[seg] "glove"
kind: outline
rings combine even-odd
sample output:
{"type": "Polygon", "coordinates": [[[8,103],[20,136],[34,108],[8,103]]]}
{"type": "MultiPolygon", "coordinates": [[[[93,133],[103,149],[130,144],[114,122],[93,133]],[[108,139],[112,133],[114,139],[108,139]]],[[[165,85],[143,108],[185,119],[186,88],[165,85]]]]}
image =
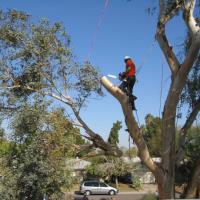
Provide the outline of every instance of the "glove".
{"type": "Polygon", "coordinates": [[[122,73],[119,73],[118,77],[120,81],[124,80],[122,78],[122,73]]]}
{"type": "Polygon", "coordinates": [[[121,81],[125,78],[125,74],[126,74],[124,71],[123,73],[119,73],[119,80],[121,80],[121,81]]]}

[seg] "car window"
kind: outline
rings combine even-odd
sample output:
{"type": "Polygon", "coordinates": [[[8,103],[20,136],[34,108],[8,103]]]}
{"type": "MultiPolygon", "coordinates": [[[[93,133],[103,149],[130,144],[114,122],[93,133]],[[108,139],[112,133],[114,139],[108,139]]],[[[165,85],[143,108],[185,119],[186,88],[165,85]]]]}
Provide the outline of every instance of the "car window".
{"type": "Polygon", "coordinates": [[[85,181],[84,186],[96,187],[99,187],[99,183],[97,182],[86,182],[85,181]]]}
{"type": "Polygon", "coordinates": [[[93,186],[95,187],[99,187],[99,183],[97,182],[93,182],[93,186]]]}
{"type": "Polygon", "coordinates": [[[104,183],[100,183],[100,187],[109,187],[104,183]]]}
{"type": "Polygon", "coordinates": [[[86,182],[85,181],[84,186],[91,186],[91,182],[86,182]]]}

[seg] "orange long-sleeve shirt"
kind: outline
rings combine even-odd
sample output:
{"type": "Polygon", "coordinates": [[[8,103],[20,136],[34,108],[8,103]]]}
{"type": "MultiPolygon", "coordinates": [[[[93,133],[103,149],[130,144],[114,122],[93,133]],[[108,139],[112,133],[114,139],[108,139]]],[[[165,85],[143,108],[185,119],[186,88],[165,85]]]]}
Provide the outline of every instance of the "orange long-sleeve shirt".
{"type": "Polygon", "coordinates": [[[135,75],[136,71],[136,69],[135,65],[131,59],[129,59],[126,63],[126,75],[125,73],[126,77],[131,77],[135,75]]]}

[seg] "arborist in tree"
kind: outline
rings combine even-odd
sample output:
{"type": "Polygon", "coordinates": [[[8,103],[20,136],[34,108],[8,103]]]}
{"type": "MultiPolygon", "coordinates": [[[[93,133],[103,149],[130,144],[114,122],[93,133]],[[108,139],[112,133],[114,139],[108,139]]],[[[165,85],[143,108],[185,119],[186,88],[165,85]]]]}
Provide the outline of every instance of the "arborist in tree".
{"type": "Polygon", "coordinates": [[[137,98],[137,97],[132,94],[134,85],[136,80],[135,73],[136,75],[136,68],[134,63],[130,57],[129,56],[125,56],[124,60],[126,69],[125,72],[121,73],[119,73],[119,78],[122,82],[119,87],[119,88],[129,96],[129,100],[132,107],[132,110],[136,110],[134,102],[137,98]]]}

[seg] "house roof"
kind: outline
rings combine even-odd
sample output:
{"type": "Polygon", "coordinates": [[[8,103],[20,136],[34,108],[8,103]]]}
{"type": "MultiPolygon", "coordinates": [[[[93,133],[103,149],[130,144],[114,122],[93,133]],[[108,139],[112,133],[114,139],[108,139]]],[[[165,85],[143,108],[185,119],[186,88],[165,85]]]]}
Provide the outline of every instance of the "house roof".
{"type": "Polygon", "coordinates": [[[71,166],[70,167],[74,170],[83,170],[88,166],[92,163],[91,162],[77,158],[75,159],[70,159],[66,161],[66,164],[71,166]]]}
{"type": "MultiPolygon", "coordinates": [[[[135,157],[130,159],[129,157],[122,157],[123,161],[128,163],[132,162],[133,163],[140,163],[141,161],[142,160],[138,157],[135,157]]],[[[154,160],[152,161],[159,163],[161,162],[161,158],[160,157],[156,157],[151,159],[154,160]]]]}

